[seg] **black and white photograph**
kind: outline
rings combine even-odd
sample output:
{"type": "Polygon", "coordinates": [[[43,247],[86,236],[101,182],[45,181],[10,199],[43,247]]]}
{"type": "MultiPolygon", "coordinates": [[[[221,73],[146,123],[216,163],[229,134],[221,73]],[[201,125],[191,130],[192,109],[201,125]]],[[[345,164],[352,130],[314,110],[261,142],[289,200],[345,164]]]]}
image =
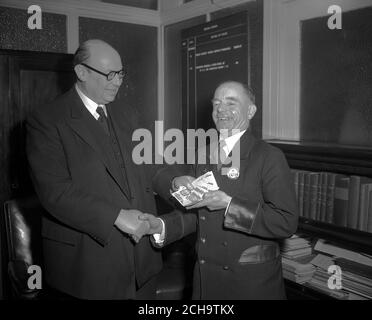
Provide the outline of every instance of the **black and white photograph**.
{"type": "Polygon", "coordinates": [[[126,308],[126,317],[133,319],[219,318],[236,319],[252,314],[251,307],[271,309],[261,301],[286,300],[294,306],[309,300],[342,305],[353,303],[364,304],[372,301],[372,0],[0,0],[0,305],[15,307],[19,304],[31,306],[80,304],[95,301],[104,308],[126,308]]]}

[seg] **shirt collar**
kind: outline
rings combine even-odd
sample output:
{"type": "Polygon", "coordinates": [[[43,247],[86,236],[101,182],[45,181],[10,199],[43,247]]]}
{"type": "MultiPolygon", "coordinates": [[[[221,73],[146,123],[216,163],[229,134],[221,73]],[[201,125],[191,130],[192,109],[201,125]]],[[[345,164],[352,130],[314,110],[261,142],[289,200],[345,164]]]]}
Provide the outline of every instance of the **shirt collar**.
{"type": "MultiPolygon", "coordinates": [[[[96,111],[98,104],[96,103],[84,94],[79,88],[77,84],[75,84],[75,87],[77,92],[83,103],[88,110],[93,116],[97,121],[99,117],[100,116],[96,111]]],[[[107,117],[107,112],[106,107],[105,105],[99,105],[102,106],[107,117]]]]}
{"type": "Polygon", "coordinates": [[[225,144],[226,143],[228,154],[229,154],[235,145],[239,140],[241,137],[246,131],[247,130],[244,130],[237,133],[224,139],[220,136],[220,141],[224,140],[225,144]]]}

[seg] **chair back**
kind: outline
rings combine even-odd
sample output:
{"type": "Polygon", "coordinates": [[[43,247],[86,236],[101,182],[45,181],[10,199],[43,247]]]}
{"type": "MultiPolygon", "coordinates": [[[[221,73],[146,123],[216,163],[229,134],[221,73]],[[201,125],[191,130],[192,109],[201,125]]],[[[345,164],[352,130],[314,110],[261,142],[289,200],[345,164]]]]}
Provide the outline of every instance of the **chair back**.
{"type": "Polygon", "coordinates": [[[39,201],[35,196],[29,198],[9,200],[4,205],[5,231],[7,242],[8,261],[7,266],[13,297],[19,299],[35,299],[41,291],[36,288],[30,288],[29,281],[34,272],[30,266],[36,265],[42,267],[42,255],[41,218],[44,210],[39,201]]]}

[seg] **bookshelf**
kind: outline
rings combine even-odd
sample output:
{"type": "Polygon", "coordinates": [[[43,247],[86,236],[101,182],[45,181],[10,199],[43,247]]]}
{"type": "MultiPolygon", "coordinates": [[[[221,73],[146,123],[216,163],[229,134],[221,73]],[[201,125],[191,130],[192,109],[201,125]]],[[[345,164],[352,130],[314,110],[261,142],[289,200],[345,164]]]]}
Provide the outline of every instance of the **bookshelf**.
{"type": "MultiPolygon", "coordinates": [[[[316,172],[328,172],[341,174],[349,176],[354,175],[372,178],[372,148],[370,149],[352,146],[345,146],[334,144],[309,143],[278,140],[268,140],[267,142],[283,151],[291,169],[304,170],[316,172]]],[[[307,217],[300,217],[299,222],[298,232],[312,237],[315,239],[324,239],[339,247],[357,252],[363,254],[372,255],[372,233],[333,224],[322,221],[317,221],[307,217]]],[[[288,298],[293,299],[332,299],[334,298],[308,286],[285,280],[288,298]]]]}

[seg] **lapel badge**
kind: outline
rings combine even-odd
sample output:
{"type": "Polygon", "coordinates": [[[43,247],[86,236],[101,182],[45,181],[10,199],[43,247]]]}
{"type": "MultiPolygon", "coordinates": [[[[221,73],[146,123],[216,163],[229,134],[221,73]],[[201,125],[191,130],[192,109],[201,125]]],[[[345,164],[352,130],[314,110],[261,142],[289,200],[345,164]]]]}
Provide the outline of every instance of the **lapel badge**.
{"type": "Polygon", "coordinates": [[[228,178],[234,180],[238,179],[240,174],[238,169],[234,167],[232,167],[228,170],[227,174],[228,178]]]}

